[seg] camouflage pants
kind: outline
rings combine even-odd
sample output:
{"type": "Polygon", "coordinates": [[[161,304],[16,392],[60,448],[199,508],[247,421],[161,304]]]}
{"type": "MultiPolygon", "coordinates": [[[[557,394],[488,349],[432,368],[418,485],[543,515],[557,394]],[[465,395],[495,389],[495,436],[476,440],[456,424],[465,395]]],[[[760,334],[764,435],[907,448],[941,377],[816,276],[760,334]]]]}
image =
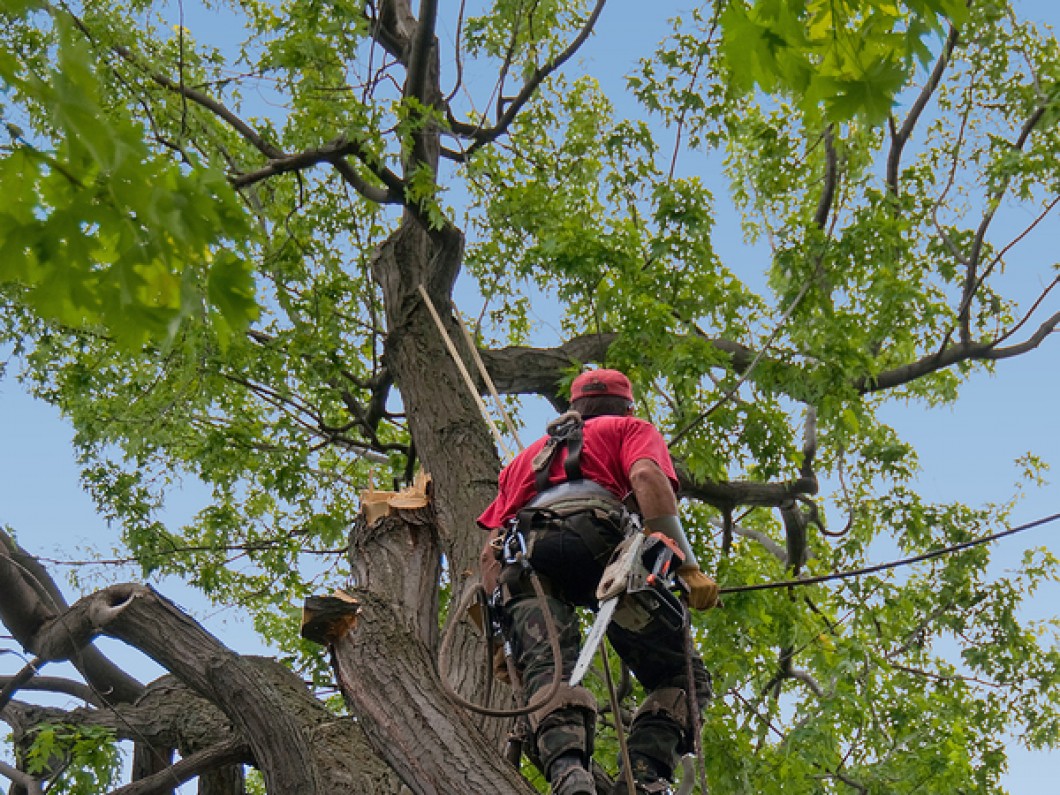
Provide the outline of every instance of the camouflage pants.
{"type": "MultiPolygon", "coordinates": [[[[543,603],[535,596],[526,571],[511,565],[502,570],[501,579],[509,596],[505,606],[513,648],[528,698],[552,684],[555,666],[551,651],[545,611],[550,615],[559,637],[563,678],[568,680],[579,653],[581,641],[577,611],[578,604],[585,604],[585,593],[593,593],[605,566],[599,554],[593,555],[574,532],[553,530],[544,553],[530,558],[548,593],[543,603]]],[[[647,692],[647,697],[635,715],[628,739],[631,756],[646,758],[669,778],[681,754],[692,750],[688,703],[688,661],[684,631],[652,626],[634,633],[612,622],[607,633],[610,643],[647,692]]],[[[595,719],[594,698],[583,688],[565,688],[550,706],[533,717],[535,743],[544,771],[557,756],[574,750],[591,757],[595,719]]],[[[711,679],[698,654],[693,652],[692,667],[697,706],[701,714],[712,694],[711,679]]]]}

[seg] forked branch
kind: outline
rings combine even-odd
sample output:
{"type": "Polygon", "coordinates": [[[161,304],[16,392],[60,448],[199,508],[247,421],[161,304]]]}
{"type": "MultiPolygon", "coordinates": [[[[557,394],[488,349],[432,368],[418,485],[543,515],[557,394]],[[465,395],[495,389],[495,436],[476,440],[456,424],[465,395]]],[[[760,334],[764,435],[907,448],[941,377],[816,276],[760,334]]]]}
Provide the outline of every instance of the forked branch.
{"type": "Polygon", "coordinates": [[[505,134],[523,107],[533,96],[545,79],[573,57],[587,40],[592,33],[607,1],[598,0],[582,28],[568,46],[552,60],[535,69],[516,96],[507,102],[492,127],[484,129],[477,125],[457,121],[451,122],[450,129],[456,134],[473,139],[472,143],[462,155],[455,155],[456,159],[466,159],[475,151],[492,142],[505,134]]]}

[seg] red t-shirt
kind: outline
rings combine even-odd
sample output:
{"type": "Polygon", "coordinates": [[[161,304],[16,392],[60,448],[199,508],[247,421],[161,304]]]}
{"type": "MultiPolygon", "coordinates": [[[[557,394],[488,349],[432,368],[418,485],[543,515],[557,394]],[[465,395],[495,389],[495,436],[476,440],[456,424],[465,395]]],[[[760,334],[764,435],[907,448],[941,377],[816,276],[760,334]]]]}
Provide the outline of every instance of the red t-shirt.
{"type": "MultiPolygon", "coordinates": [[[[637,417],[604,415],[590,418],[585,421],[580,462],[583,477],[605,487],[621,501],[631,492],[629,473],[633,464],[640,459],[650,459],[658,464],[676,491],[678,482],[665,440],[651,423],[637,417]]],[[[486,529],[500,528],[537,494],[532,461],[549,438],[545,435],[529,446],[501,471],[498,482],[498,495],[477,520],[486,529]]],[[[566,480],[563,464],[567,452],[565,447],[554,459],[549,474],[550,485],[566,480]]]]}

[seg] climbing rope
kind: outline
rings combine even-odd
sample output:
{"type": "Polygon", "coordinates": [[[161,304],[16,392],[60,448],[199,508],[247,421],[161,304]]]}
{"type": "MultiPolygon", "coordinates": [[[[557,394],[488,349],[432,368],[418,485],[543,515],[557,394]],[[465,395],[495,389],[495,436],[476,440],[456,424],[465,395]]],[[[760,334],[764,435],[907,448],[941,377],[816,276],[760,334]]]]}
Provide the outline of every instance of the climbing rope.
{"type": "Polygon", "coordinates": [[[836,580],[846,579],[896,568],[940,557],[992,542],[1037,527],[1060,520],[1060,512],[1046,517],[998,532],[994,534],[911,557],[857,569],[825,575],[773,582],[720,588],[720,594],[728,594],[803,586],[836,580]]]}
{"type": "MultiPolygon", "coordinates": [[[[491,717],[519,717],[536,711],[550,702],[559,690],[562,683],[563,669],[559,633],[547,604],[547,598],[536,573],[528,566],[535,597],[541,606],[550,647],[555,663],[554,678],[542,697],[540,693],[523,706],[512,709],[496,709],[473,703],[456,692],[448,682],[449,661],[455,626],[459,620],[451,620],[441,640],[439,655],[439,669],[442,686],[453,700],[468,710],[491,717]]],[[[465,614],[473,599],[482,599],[485,592],[481,585],[477,584],[468,591],[458,605],[455,615],[460,616],[465,614]]],[[[517,690],[517,700],[522,700],[518,677],[513,665],[509,665],[509,674],[512,678],[513,689],[517,690]]],[[[484,620],[483,631],[488,631],[484,620]]],[[[487,674],[492,678],[492,670],[487,674]]]]}

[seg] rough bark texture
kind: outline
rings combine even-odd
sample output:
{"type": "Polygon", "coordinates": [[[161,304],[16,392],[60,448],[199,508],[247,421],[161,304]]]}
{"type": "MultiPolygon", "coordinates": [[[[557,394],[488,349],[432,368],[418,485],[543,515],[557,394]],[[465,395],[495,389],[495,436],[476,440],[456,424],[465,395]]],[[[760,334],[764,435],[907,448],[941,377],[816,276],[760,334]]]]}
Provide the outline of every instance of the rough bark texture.
{"type": "MultiPolygon", "coordinates": [[[[448,335],[463,349],[461,331],[452,316],[450,294],[462,253],[462,237],[454,230],[432,234],[410,218],[378,252],[372,270],[383,289],[389,333],[386,342],[387,364],[399,386],[420,460],[433,479],[440,542],[449,565],[448,577],[457,596],[477,571],[478,555],[485,537],[476,524],[477,515],[495,495],[499,462],[493,441],[475,402],[437,330],[417,287],[422,283],[447,327],[448,335]]],[[[453,657],[461,663],[454,668],[456,690],[473,698],[482,690],[481,678],[476,678],[481,658],[481,641],[466,622],[456,630],[453,657]]],[[[502,744],[508,726],[499,721],[485,721],[481,725],[497,748],[502,744]]],[[[432,598],[413,607],[414,612],[434,620],[436,604],[432,598]]],[[[475,371],[469,353],[465,352],[468,370],[475,371]]]]}

